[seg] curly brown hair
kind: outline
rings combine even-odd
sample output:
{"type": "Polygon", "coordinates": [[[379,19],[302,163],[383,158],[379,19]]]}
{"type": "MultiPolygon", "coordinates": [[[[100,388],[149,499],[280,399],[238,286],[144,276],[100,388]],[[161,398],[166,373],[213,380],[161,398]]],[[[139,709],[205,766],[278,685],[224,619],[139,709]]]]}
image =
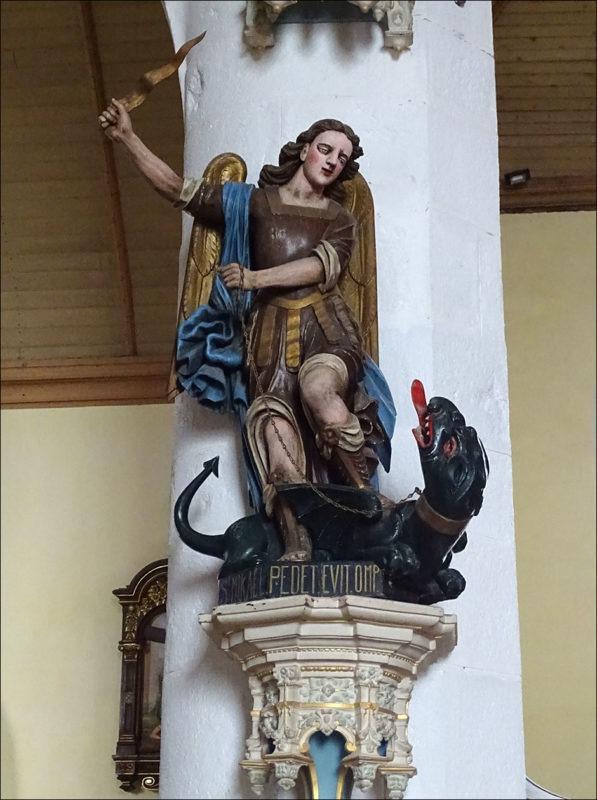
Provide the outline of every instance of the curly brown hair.
{"type": "Polygon", "coordinates": [[[290,142],[283,146],[279,154],[278,165],[265,165],[260,172],[258,183],[259,187],[276,186],[287,184],[302,164],[300,154],[305,144],[310,144],[321,133],[332,130],[345,134],[350,141],[353,147],[352,153],[336,181],[324,190],[324,194],[339,202],[344,198],[344,190],[341,183],[355,177],[359,169],[359,165],[356,161],[363,153],[359,138],[349,126],[335,119],[322,119],[312,124],[309,129],[299,134],[295,142],[290,142]]]}

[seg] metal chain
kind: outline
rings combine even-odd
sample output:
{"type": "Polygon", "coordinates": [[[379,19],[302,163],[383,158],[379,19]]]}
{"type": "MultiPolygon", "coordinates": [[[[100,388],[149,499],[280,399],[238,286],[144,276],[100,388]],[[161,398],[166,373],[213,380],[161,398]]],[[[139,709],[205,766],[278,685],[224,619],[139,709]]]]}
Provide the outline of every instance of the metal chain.
{"type": "Polygon", "coordinates": [[[207,277],[216,270],[217,266],[215,262],[205,271],[202,271],[196,259],[194,259],[195,264],[198,274],[203,278],[207,277]]]}
{"type": "MultiPolygon", "coordinates": [[[[267,396],[254,360],[250,339],[248,335],[243,312],[240,316],[241,327],[247,353],[247,360],[249,368],[255,380],[259,394],[263,397],[268,421],[272,426],[274,433],[286,456],[304,483],[321,499],[328,504],[340,510],[358,514],[371,519],[377,512],[357,509],[346,506],[331,499],[321,492],[305,475],[287,446],[276,424],[274,416],[268,403],[267,396]]],[[[239,294],[244,291],[244,269],[240,266],[240,279],[239,294]]],[[[276,486],[272,483],[273,489],[277,492],[276,486]]]]}
{"type": "MultiPolygon", "coordinates": [[[[251,345],[251,337],[248,333],[241,306],[240,317],[241,327],[247,353],[247,363],[256,383],[259,394],[263,397],[268,421],[271,425],[277,439],[289,461],[303,481],[318,497],[328,504],[340,510],[370,518],[374,517],[377,512],[357,509],[344,505],[328,497],[319,490],[316,485],[311,482],[303,472],[288,448],[276,424],[275,419],[268,402],[254,358],[251,345]]],[[[240,284],[237,296],[242,297],[241,293],[245,291],[244,286],[244,268],[240,265],[240,284]]],[[[407,497],[400,501],[398,505],[404,503],[416,493],[421,494],[420,489],[416,488],[407,497]]],[[[276,486],[272,483],[273,489],[277,492],[276,486]]],[[[374,318],[369,324],[367,331],[373,322],[374,318]]]]}
{"type": "Polygon", "coordinates": [[[419,487],[415,487],[412,492],[399,501],[398,501],[397,505],[399,506],[405,504],[405,503],[416,495],[417,497],[423,494],[419,487]]]}

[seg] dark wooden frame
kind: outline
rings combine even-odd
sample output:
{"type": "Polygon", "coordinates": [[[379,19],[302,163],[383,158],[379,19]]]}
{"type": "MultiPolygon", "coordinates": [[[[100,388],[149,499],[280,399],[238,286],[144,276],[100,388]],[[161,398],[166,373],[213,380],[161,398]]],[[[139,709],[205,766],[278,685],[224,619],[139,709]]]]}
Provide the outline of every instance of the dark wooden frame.
{"type": "Polygon", "coordinates": [[[141,753],[143,704],[144,660],[144,645],[149,639],[147,633],[153,619],[166,610],[167,590],[167,558],[149,563],[135,575],[127,587],[113,590],[122,607],[122,637],[118,645],[122,655],[119,734],[114,759],[117,778],[123,791],[134,791],[142,787],[154,790],[159,789],[160,753],[141,753]]]}

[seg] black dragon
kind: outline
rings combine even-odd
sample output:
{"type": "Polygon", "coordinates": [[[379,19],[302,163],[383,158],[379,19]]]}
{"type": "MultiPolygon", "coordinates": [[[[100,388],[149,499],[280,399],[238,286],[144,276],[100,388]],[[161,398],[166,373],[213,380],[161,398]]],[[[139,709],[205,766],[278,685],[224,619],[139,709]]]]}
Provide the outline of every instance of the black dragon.
{"type": "MultiPolygon", "coordinates": [[[[414,603],[429,604],[458,597],[466,586],[463,576],[450,566],[452,555],[464,549],[467,541],[465,529],[468,523],[480,510],[489,469],[486,453],[474,428],[467,426],[464,417],[452,402],[442,397],[433,397],[427,405],[422,384],[415,380],[410,391],[420,424],[413,431],[418,446],[425,488],[417,499],[393,503],[372,490],[333,485],[317,485],[318,494],[307,484],[281,485],[276,488],[291,504],[299,520],[309,531],[313,544],[313,561],[365,561],[377,563],[383,571],[385,580],[384,594],[389,598],[414,603]]],[[[218,457],[204,463],[204,469],[181,493],[175,505],[175,523],[181,539],[193,550],[225,560],[219,578],[262,565],[268,565],[281,559],[283,548],[276,527],[264,513],[256,513],[234,522],[222,535],[208,536],[194,530],[188,522],[189,507],[197,490],[210,474],[218,475],[218,457]]]]}

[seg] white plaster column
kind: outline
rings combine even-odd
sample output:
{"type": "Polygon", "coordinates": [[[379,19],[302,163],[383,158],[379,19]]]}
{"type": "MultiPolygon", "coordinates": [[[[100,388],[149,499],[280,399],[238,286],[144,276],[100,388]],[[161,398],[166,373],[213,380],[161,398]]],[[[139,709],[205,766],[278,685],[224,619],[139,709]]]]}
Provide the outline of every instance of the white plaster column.
{"type": "MultiPolygon", "coordinates": [[[[391,476],[382,477],[382,491],[398,499],[422,483],[417,453],[410,429],[417,423],[408,395],[412,378],[421,378],[430,397],[437,393],[453,399],[484,441],[491,465],[484,508],[469,528],[469,546],[452,562],[467,578],[467,588],[459,599],[442,604],[446,612],[458,614],[459,642],[452,654],[429,667],[417,682],[411,703],[409,736],[418,773],[409,783],[406,798],[520,798],[525,797],[520,672],[506,364],[500,263],[497,134],[490,2],[470,2],[461,8],[451,1],[415,3],[413,47],[398,58],[383,47],[383,31],[374,23],[283,25],[276,30],[276,46],[255,56],[243,42],[244,2],[166,0],[165,7],[176,47],[207,28],[207,38],[191,52],[181,77],[186,129],[185,174],[199,176],[211,158],[224,151],[238,152],[247,162],[250,181],[255,183],[263,163],[276,163],[280,146],[321,117],[337,117],[354,127],[365,151],[360,168],[371,187],[376,209],[381,364],[394,394],[398,415],[391,476]]],[[[170,544],[167,648],[162,720],[161,796],[165,798],[249,798],[249,784],[237,763],[243,758],[250,696],[241,670],[199,630],[198,615],[216,605],[216,578],[220,563],[184,547],[173,527],[170,544]]],[[[173,471],[174,498],[209,458],[220,454],[220,477],[202,485],[191,516],[194,526],[207,533],[221,532],[247,509],[239,470],[240,450],[233,421],[207,412],[185,397],[177,400],[177,429],[173,471]]],[[[190,223],[185,219],[181,266],[185,263],[190,223]]]]}

